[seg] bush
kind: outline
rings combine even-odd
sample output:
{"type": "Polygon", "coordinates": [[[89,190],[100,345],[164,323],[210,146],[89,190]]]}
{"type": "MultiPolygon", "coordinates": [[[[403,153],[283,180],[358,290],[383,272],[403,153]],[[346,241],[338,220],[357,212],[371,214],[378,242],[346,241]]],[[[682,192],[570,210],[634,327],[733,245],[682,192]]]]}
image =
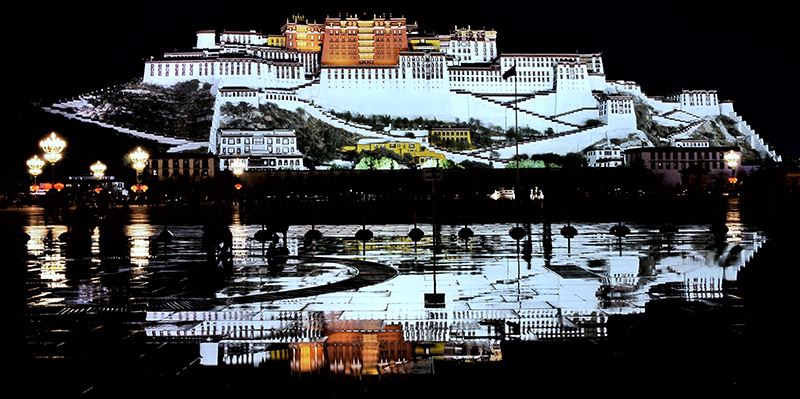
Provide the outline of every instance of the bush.
{"type": "Polygon", "coordinates": [[[597,127],[598,126],[602,125],[602,123],[600,120],[596,119],[589,119],[585,121],[584,126],[584,127],[589,128],[597,127]]]}

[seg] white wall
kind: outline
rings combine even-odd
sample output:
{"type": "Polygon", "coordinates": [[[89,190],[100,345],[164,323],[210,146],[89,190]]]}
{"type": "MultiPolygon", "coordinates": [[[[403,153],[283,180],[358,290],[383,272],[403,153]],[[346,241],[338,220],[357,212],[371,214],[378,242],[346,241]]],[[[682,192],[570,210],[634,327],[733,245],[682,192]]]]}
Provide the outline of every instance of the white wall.
{"type": "Polygon", "coordinates": [[[216,32],[197,32],[197,36],[196,49],[209,49],[217,47],[216,42],[216,32]]]}

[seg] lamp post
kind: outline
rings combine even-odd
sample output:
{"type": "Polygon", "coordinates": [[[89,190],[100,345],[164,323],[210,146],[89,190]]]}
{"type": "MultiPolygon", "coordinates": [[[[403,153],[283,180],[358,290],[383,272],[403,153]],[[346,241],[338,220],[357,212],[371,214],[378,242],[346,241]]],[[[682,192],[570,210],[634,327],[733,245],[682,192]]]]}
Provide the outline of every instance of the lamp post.
{"type": "Polygon", "coordinates": [[[52,179],[55,183],[55,164],[62,159],[62,153],[66,146],[66,141],[61,138],[56,132],[51,132],[50,135],[40,141],[39,144],[40,148],[44,151],[44,158],[52,167],[52,179]]]}
{"type": "Polygon", "coordinates": [[[132,168],[136,171],[136,180],[138,185],[140,179],[140,175],[145,168],[149,159],[149,154],[140,147],[137,147],[135,150],[128,154],[128,158],[130,159],[132,168]]]}
{"type": "Polygon", "coordinates": [[[145,185],[140,184],[140,175],[145,168],[147,164],[149,158],[149,154],[140,147],[137,147],[135,150],[128,154],[128,157],[131,162],[131,166],[136,172],[136,184],[132,186],[132,190],[136,193],[140,191],[144,193],[147,189],[145,185]]]}
{"type": "Polygon", "coordinates": [[[38,175],[40,175],[45,164],[45,161],[39,158],[38,155],[34,155],[34,156],[27,160],[26,164],[28,168],[28,173],[33,177],[34,181],[34,185],[36,185],[36,180],[38,175]]]}
{"type": "Polygon", "coordinates": [[[731,175],[728,179],[728,181],[731,185],[733,190],[738,180],[736,176],[736,170],[741,162],[741,156],[737,151],[731,150],[724,153],[723,158],[726,164],[731,170],[731,175]]]}
{"type": "Polygon", "coordinates": [[[229,166],[234,176],[239,177],[242,175],[247,168],[246,160],[240,158],[236,158],[229,161],[229,166]]]}
{"type": "Polygon", "coordinates": [[[97,162],[91,165],[89,169],[92,173],[93,177],[97,178],[98,179],[102,178],[105,174],[106,169],[107,171],[107,166],[100,161],[97,161],[97,162]]]}

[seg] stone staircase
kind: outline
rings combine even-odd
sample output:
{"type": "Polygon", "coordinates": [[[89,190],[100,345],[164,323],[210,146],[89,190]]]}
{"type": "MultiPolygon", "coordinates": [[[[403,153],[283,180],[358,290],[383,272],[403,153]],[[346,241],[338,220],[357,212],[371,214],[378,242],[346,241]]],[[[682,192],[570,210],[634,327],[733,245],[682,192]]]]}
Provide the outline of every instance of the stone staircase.
{"type": "Polygon", "coordinates": [[[497,162],[504,165],[509,160],[500,160],[477,154],[473,154],[466,151],[456,151],[434,146],[429,143],[425,143],[417,139],[402,137],[396,137],[379,130],[375,130],[370,126],[354,123],[338,117],[322,107],[310,101],[294,97],[296,98],[289,100],[283,100],[267,99],[282,108],[293,110],[301,108],[311,116],[316,118],[330,125],[361,136],[372,138],[384,139],[388,141],[396,141],[415,142],[424,145],[433,151],[440,153],[449,159],[455,162],[461,162],[466,160],[483,163],[492,162],[497,162]]]}
{"type": "MultiPolygon", "coordinates": [[[[547,116],[523,109],[508,102],[504,102],[493,99],[491,95],[471,92],[457,89],[451,89],[452,92],[459,94],[463,94],[470,95],[475,98],[497,105],[504,107],[511,110],[516,110],[521,113],[543,120],[555,125],[554,128],[563,129],[573,129],[580,128],[581,126],[567,122],[563,122],[551,116],[547,116]]],[[[517,102],[521,101],[519,98],[517,102]]]]}

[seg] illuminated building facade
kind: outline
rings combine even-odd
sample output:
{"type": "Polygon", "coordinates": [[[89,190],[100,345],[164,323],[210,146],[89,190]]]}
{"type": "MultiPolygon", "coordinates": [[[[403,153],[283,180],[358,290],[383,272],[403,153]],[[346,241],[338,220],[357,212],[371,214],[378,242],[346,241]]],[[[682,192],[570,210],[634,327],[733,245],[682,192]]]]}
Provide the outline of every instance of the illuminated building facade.
{"type": "Polygon", "coordinates": [[[455,142],[462,142],[468,145],[472,145],[471,139],[470,128],[435,127],[430,130],[430,140],[432,143],[455,142]]]}
{"type": "Polygon", "coordinates": [[[399,52],[408,49],[407,27],[405,18],[376,18],[363,20],[355,16],[344,18],[325,18],[325,30],[322,54],[322,65],[341,66],[372,65],[397,65],[399,52]]]}
{"type": "Polygon", "coordinates": [[[664,183],[669,185],[686,184],[682,180],[682,172],[688,169],[697,169],[706,171],[709,175],[727,177],[735,176],[736,171],[726,161],[726,155],[732,152],[738,160],[742,157],[738,148],[734,147],[645,147],[624,150],[625,164],[630,165],[641,162],[645,168],[651,170],[656,174],[662,176],[664,183]]]}
{"type": "Polygon", "coordinates": [[[220,129],[216,137],[219,141],[217,151],[220,157],[221,170],[228,168],[231,159],[244,159],[246,163],[246,170],[257,171],[280,169],[304,170],[303,155],[297,147],[295,131],[290,129],[278,129],[269,131],[257,130],[220,129]]]}
{"type": "Polygon", "coordinates": [[[293,49],[301,51],[320,52],[322,48],[323,38],[325,31],[324,25],[314,22],[306,22],[305,17],[296,15],[287,21],[281,29],[284,39],[284,46],[288,49],[293,49]]]}
{"type": "Polygon", "coordinates": [[[179,154],[165,153],[151,156],[148,160],[148,169],[151,176],[161,181],[170,179],[187,178],[194,180],[199,180],[207,178],[213,178],[216,173],[216,161],[214,157],[208,154],[179,154]]]}
{"type": "MultiPolygon", "coordinates": [[[[672,97],[647,96],[636,82],[606,79],[602,55],[598,53],[498,53],[497,32],[489,29],[456,28],[447,35],[418,34],[416,24],[408,24],[405,18],[355,16],[327,18],[321,25],[298,16],[286,21],[280,36],[261,34],[255,31],[198,31],[195,49],[179,52],[169,52],[144,62],[143,83],[167,86],[194,79],[215,85],[217,99],[209,142],[211,151],[215,150],[220,107],[226,102],[238,102],[240,98],[228,97],[231,88],[252,90],[253,97],[244,99],[256,105],[270,102],[292,111],[302,108],[324,122],[362,136],[375,137],[379,135],[332,118],[326,111],[346,112],[408,118],[424,118],[448,121],[477,119],[484,124],[510,128],[510,121],[518,122],[520,127],[552,132],[547,139],[521,143],[519,150],[526,153],[566,153],[591,146],[601,137],[624,140],[637,130],[633,101],[640,101],[658,114],[658,122],[667,126],[687,125],[723,114],[732,119],[751,147],[764,157],[780,160],[779,155],[734,111],[732,102],[719,101],[715,90],[685,90],[672,97]],[[502,76],[513,67],[517,73],[505,80],[502,76]],[[588,120],[599,120],[601,125],[587,125],[588,120]]],[[[510,159],[517,151],[512,144],[447,155],[453,161],[495,159],[510,159]]]]}
{"type": "Polygon", "coordinates": [[[414,159],[414,162],[419,164],[431,159],[445,159],[444,155],[430,150],[418,143],[410,141],[389,141],[381,139],[362,139],[354,146],[344,146],[341,151],[355,151],[359,153],[366,151],[372,151],[383,148],[396,153],[401,156],[408,154],[414,159]]]}

